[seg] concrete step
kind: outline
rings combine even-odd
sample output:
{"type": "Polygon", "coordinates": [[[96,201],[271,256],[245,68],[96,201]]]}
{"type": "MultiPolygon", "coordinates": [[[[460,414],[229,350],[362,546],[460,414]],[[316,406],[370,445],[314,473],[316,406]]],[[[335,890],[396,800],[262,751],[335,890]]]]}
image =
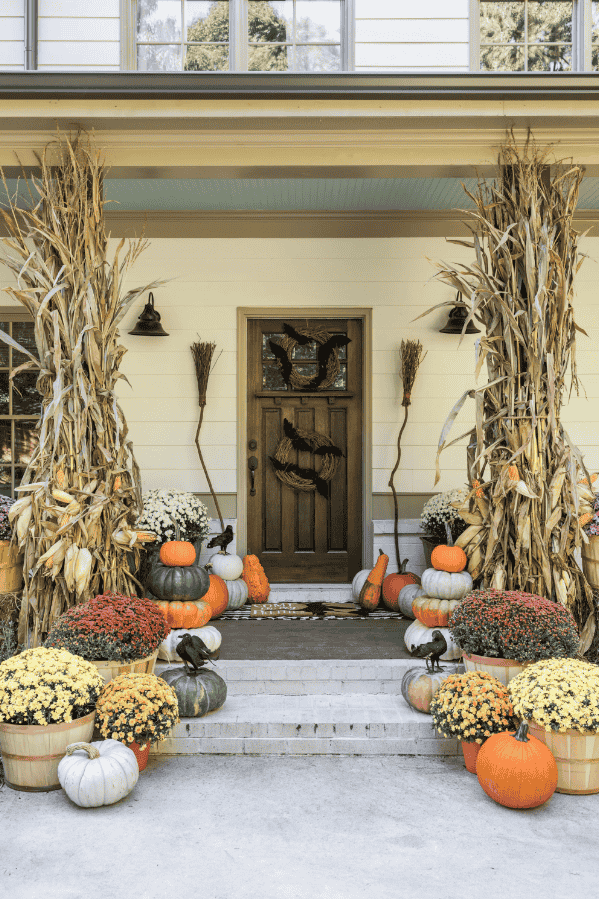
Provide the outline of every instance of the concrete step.
{"type": "MultiPolygon", "coordinates": [[[[364,660],[266,660],[260,661],[238,660],[219,660],[214,668],[227,683],[228,696],[239,695],[273,694],[289,696],[294,695],[375,694],[401,694],[401,678],[410,667],[425,667],[424,661],[409,659],[394,659],[364,660]]],[[[155,673],[159,674],[165,669],[181,663],[157,662],[155,673]]]]}
{"type": "Polygon", "coordinates": [[[299,583],[287,584],[271,583],[271,590],[268,598],[268,602],[348,602],[352,600],[351,591],[351,584],[341,584],[299,583]]]}
{"type": "Polygon", "coordinates": [[[212,754],[291,755],[375,755],[454,756],[458,753],[458,741],[439,738],[432,727],[430,716],[412,710],[400,695],[362,694],[287,696],[265,694],[252,696],[232,695],[222,708],[199,719],[182,719],[169,738],[152,748],[156,754],[179,755],[212,754]]]}

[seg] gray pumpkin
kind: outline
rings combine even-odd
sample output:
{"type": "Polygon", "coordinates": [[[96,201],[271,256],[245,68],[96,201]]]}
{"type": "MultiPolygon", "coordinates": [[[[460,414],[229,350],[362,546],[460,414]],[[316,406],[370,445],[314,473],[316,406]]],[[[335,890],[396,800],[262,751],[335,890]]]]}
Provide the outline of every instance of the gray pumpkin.
{"type": "Polygon", "coordinates": [[[180,717],[202,717],[211,711],[218,709],[224,704],[227,694],[226,682],[215,672],[203,667],[196,671],[186,671],[185,667],[168,668],[159,676],[175,690],[178,700],[180,717]]]}
{"type": "Polygon", "coordinates": [[[159,599],[169,601],[187,601],[200,599],[208,591],[210,584],[208,571],[203,567],[196,564],[188,566],[169,566],[163,565],[157,554],[151,566],[146,587],[159,599]]]}

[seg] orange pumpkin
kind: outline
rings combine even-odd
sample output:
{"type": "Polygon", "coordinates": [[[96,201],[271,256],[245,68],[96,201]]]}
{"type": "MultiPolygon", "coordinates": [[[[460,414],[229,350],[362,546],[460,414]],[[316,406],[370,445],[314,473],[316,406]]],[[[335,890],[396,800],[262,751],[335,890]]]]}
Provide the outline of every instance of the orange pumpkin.
{"type": "Polygon", "coordinates": [[[379,603],[383,581],[385,576],[387,566],[390,558],[379,548],[379,556],[375,565],[369,574],[360,591],[358,598],[359,605],[369,611],[376,609],[379,603]]]}
{"type": "Polygon", "coordinates": [[[544,743],[528,733],[528,723],[523,721],[516,732],[512,731],[492,734],[481,747],[476,764],[476,773],[483,790],[494,800],[504,806],[511,808],[535,808],[541,805],[551,797],[557,787],[558,771],[554,756],[544,743]]]}
{"type": "Polygon", "coordinates": [[[159,608],[168,624],[173,628],[196,628],[203,627],[209,621],[212,616],[212,611],[210,605],[203,600],[193,601],[155,601],[155,605],[159,608]]]}
{"type": "Polygon", "coordinates": [[[412,611],[416,618],[423,624],[430,628],[439,627],[447,627],[451,614],[460,604],[461,600],[453,599],[448,600],[436,597],[422,595],[415,598],[412,604],[412,611]]]}
{"type": "Polygon", "coordinates": [[[446,545],[438,545],[431,551],[431,563],[432,567],[438,570],[454,573],[460,572],[464,570],[468,562],[468,560],[464,550],[459,547],[446,545]]]}
{"type": "Polygon", "coordinates": [[[196,561],[196,551],[192,543],[180,540],[180,529],[177,521],[171,515],[171,519],[175,527],[175,540],[167,541],[160,549],[159,555],[161,563],[166,566],[189,567],[196,561]]]}
{"type": "Polygon", "coordinates": [[[382,598],[384,606],[393,611],[399,612],[399,594],[405,585],[412,584],[420,585],[420,578],[413,573],[405,571],[405,567],[409,559],[405,559],[401,563],[400,571],[389,574],[384,578],[382,586],[382,598]]]}
{"type": "Polygon", "coordinates": [[[254,555],[246,555],[243,560],[243,568],[242,577],[248,588],[248,603],[262,603],[266,602],[270,593],[270,585],[263,568],[258,558],[254,555]]]}
{"type": "Polygon", "coordinates": [[[226,610],[229,600],[228,589],[225,580],[218,575],[210,574],[210,584],[207,593],[202,597],[202,601],[208,602],[212,610],[212,618],[216,618],[226,610]]]}

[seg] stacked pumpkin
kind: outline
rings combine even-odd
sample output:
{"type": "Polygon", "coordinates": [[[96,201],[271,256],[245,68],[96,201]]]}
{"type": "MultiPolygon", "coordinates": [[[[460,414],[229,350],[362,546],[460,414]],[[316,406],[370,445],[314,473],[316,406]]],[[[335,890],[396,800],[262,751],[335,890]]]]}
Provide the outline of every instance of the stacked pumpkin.
{"type": "Polygon", "coordinates": [[[248,598],[247,585],[241,576],[243,571],[243,561],[237,554],[220,551],[211,556],[206,566],[210,571],[210,589],[206,597],[213,607],[213,617],[216,617],[226,611],[241,609],[248,598]]]}
{"type": "Polygon", "coordinates": [[[408,560],[406,559],[401,563],[400,570],[385,576],[389,557],[379,548],[379,556],[373,569],[365,569],[357,573],[352,582],[352,597],[361,607],[373,612],[379,605],[381,599],[385,607],[392,611],[399,611],[399,596],[403,588],[409,585],[418,586],[418,578],[414,573],[404,571],[408,560]]]}
{"type": "Polygon", "coordinates": [[[462,599],[472,588],[473,583],[471,575],[464,570],[467,564],[467,557],[462,549],[453,545],[449,528],[447,544],[436,546],[431,553],[431,568],[425,570],[421,579],[421,588],[417,591],[408,587],[403,589],[399,598],[400,611],[416,619],[407,629],[404,638],[408,650],[412,652],[422,644],[431,642],[433,630],[438,630],[442,633],[449,649],[441,656],[442,660],[458,659],[462,653],[450,634],[448,627],[449,618],[462,599]],[[409,614],[406,606],[411,602],[411,608],[409,614]]]}

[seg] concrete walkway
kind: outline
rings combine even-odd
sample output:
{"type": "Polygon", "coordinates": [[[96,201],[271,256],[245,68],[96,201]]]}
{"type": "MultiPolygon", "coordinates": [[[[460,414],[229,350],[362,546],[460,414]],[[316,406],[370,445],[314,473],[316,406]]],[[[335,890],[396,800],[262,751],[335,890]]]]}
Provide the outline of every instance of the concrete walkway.
{"type": "Polygon", "coordinates": [[[63,793],[31,794],[0,789],[0,898],[5,899],[240,899],[492,899],[557,899],[599,896],[597,846],[599,839],[599,796],[554,795],[545,806],[528,812],[504,809],[488,798],[460,759],[394,757],[300,757],[202,756],[178,758],[155,756],[130,796],[115,806],[87,810],[73,806],[63,793]]]}

